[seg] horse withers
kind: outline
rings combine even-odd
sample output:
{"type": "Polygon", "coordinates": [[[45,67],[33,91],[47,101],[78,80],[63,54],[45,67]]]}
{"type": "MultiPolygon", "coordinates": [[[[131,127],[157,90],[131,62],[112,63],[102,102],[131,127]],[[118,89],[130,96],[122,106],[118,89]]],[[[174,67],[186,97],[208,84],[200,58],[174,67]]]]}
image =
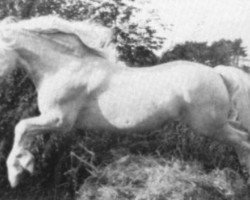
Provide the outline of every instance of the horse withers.
{"type": "Polygon", "coordinates": [[[235,146],[250,171],[250,144],[248,140],[248,133],[232,125],[232,119],[228,117],[231,109],[231,102],[228,88],[220,74],[211,68],[204,65],[185,61],[178,61],[145,68],[130,68],[116,61],[115,54],[115,49],[110,43],[112,34],[108,29],[89,22],[70,22],[53,16],[45,16],[17,22],[13,21],[0,23],[0,53],[1,77],[18,66],[25,68],[36,88],[38,96],[38,105],[41,115],[21,120],[16,126],[14,143],[7,160],[8,178],[12,187],[17,186],[20,181],[20,177],[25,170],[34,173],[34,158],[23,142],[31,135],[40,134],[47,132],[68,132],[74,128],[91,130],[124,132],[154,130],[170,120],[179,120],[189,125],[195,132],[235,146]]]}

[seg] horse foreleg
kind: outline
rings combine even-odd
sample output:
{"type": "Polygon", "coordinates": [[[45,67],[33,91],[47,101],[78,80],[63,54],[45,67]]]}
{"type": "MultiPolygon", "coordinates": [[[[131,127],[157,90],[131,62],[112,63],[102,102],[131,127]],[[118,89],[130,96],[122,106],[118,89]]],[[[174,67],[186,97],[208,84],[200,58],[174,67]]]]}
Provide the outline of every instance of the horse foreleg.
{"type": "Polygon", "coordinates": [[[40,134],[44,133],[49,130],[58,130],[62,129],[66,130],[70,127],[69,123],[66,123],[64,118],[60,115],[55,113],[50,113],[52,114],[43,115],[36,117],[26,119],[22,120],[16,125],[15,130],[15,135],[13,147],[9,155],[7,160],[8,178],[10,183],[12,187],[15,187],[19,182],[20,177],[24,170],[26,170],[31,173],[33,173],[34,167],[34,158],[32,154],[27,150],[24,144],[24,139],[29,135],[40,134]]]}

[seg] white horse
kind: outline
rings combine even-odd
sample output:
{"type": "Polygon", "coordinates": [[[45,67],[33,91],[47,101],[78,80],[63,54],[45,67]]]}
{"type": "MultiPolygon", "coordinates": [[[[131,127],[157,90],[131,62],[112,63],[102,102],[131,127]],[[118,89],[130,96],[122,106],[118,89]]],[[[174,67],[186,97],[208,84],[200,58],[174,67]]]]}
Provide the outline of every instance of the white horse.
{"type": "Polygon", "coordinates": [[[130,68],[114,61],[114,47],[108,45],[112,34],[108,29],[86,22],[70,22],[54,17],[42,17],[18,22],[10,21],[0,24],[0,76],[4,75],[18,66],[25,68],[36,86],[40,116],[30,118],[22,120],[15,126],[15,135],[13,147],[7,160],[8,178],[10,183],[13,188],[19,183],[21,174],[26,170],[33,174],[34,168],[34,157],[26,147],[24,142],[28,135],[41,134],[48,130],[63,132],[67,132],[74,128],[123,132],[152,130],[172,119],[186,123],[198,133],[232,144],[241,152],[245,152],[244,157],[250,173],[250,144],[248,140],[248,133],[234,126],[228,117],[231,108],[231,104],[228,90],[220,74],[207,66],[191,62],[179,61],[146,68],[130,68]]]}

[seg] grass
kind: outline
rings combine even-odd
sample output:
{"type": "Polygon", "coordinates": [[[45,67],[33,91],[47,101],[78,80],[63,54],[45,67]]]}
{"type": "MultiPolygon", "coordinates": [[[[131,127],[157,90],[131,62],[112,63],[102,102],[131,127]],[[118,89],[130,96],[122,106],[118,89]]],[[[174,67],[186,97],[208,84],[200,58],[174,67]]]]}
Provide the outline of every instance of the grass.
{"type": "Polygon", "coordinates": [[[190,163],[177,160],[167,160],[160,158],[128,155],[103,168],[100,168],[98,173],[86,179],[79,191],[77,200],[160,200],[210,200],[214,199],[219,200],[239,200],[248,199],[245,185],[239,174],[229,169],[220,170],[216,169],[207,174],[202,169],[197,163],[190,163]]]}
{"type": "MultiPolygon", "coordinates": [[[[25,179],[20,187],[13,190],[9,188],[7,181],[4,175],[6,169],[2,169],[3,175],[0,193],[0,199],[9,200],[89,200],[163,200],[167,199],[172,200],[201,200],[214,199],[243,200],[247,199],[247,190],[237,158],[232,148],[215,141],[200,136],[195,134],[187,127],[178,123],[174,122],[167,125],[162,129],[152,132],[144,133],[119,134],[106,132],[98,133],[77,131],[73,135],[65,136],[53,135],[50,139],[42,137],[34,143],[35,156],[37,160],[36,165],[36,173],[34,177],[25,179]]],[[[3,162],[0,166],[5,166],[3,162]]]]}

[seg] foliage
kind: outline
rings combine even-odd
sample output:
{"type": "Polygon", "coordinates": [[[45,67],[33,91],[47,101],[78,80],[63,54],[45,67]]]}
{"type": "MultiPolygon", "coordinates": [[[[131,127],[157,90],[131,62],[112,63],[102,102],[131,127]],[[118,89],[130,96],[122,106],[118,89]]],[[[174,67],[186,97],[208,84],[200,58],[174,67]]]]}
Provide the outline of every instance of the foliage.
{"type": "Polygon", "coordinates": [[[214,42],[210,45],[205,42],[185,42],[184,44],[180,44],[176,45],[173,49],[166,52],[162,55],[161,62],[166,62],[174,60],[187,60],[201,63],[209,65],[213,67],[219,65],[225,65],[238,66],[239,62],[239,56],[246,57],[246,52],[244,47],[242,47],[242,39],[237,39],[233,41],[229,40],[221,39],[221,40],[214,42]]]}
{"type": "Polygon", "coordinates": [[[233,65],[238,66],[239,58],[239,56],[246,57],[246,52],[244,47],[242,47],[242,41],[241,39],[237,39],[233,41],[221,39],[220,41],[212,43],[212,44],[210,47],[210,64],[213,66],[220,65],[218,64],[229,65],[233,65]]]}
{"type": "Polygon", "coordinates": [[[166,52],[162,55],[161,62],[166,62],[174,60],[186,60],[203,63],[207,63],[208,61],[209,53],[209,49],[207,43],[189,42],[185,42],[185,44],[178,44],[171,50],[166,52]]]}
{"type": "Polygon", "coordinates": [[[2,12],[2,18],[9,15],[14,15],[20,18],[27,18],[32,16],[53,14],[57,14],[67,19],[81,20],[86,19],[91,19],[103,25],[111,28],[114,33],[114,41],[117,45],[117,49],[120,54],[120,59],[132,66],[138,66],[153,65],[158,61],[157,57],[153,51],[162,47],[164,38],[156,35],[156,32],[153,25],[149,25],[151,21],[154,20],[154,25],[157,24],[162,26],[157,19],[138,20],[137,19],[137,14],[140,13],[140,9],[136,7],[133,0],[94,0],[96,1],[88,0],[38,0],[34,1],[30,0],[21,0],[13,1],[9,0],[5,3],[3,3],[2,12]],[[144,56],[147,56],[148,63],[143,60],[144,56]],[[9,13],[5,11],[9,9],[9,13]]]}
{"type": "MultiPolygon", "coordinates": [[[[92,10],[92,12],[89,17],[101,23],[106,26],[111,27],[114,31],[114,41],[117,45],[117,48],[120,53],[120,59],[124,61],[128,64],[132,66],[137,66],[152,65],[157,63],[157,57],[152,50],[158,49],[162,46],[164,38],[156,36],[156,32],[153,27],[149,25],[151,20],[137,21],[136,19],[137,13],[141,11],[134,5],[132,0],[128,1],[130,3],[123,3],[126,1],[118,0],[119,1],[113,0],[107,0],[105,1],[100,1],[99,6],[92,10]],[[145,62],[142,58],[147,58],[150,62],[145,62]]],[[[154,21],[155,23],[159,23],[158,21],[154,21]]]]}
{"type": "Polygon", "coordinates": [[[82,186],[80,190],[78,200],[88,200],[92,199],[99,200],[113,200],[118,199],[129,200],[133,199],[144,200],[165,200],[169,199],[174,200],[180,200],[191,199],[195,200],[200,199],[204,200],[215,199],[220,200],[231,199],[240,200],[248,198],[246,191],[240,189],[245,187],[243,181],[238,174],[230,170],[214,170],[207,175],[196,163],[181,162],[177,160],[168,161],[164,159],[160,158],[133,156],[126,156],[103,168],[100,168],[97,173],[88,178],[82,186]]]}
{"type": "Polygon", "coordinates": [[[0,4],[1,5],[0,10],[0,17],[1,19],[7,16],[17,16],[21,18],[29,18],[29,17],[34,15],[37,4],[40,3],[40,0],[8,0],[4,1],[1,1],[0,4]]]}

